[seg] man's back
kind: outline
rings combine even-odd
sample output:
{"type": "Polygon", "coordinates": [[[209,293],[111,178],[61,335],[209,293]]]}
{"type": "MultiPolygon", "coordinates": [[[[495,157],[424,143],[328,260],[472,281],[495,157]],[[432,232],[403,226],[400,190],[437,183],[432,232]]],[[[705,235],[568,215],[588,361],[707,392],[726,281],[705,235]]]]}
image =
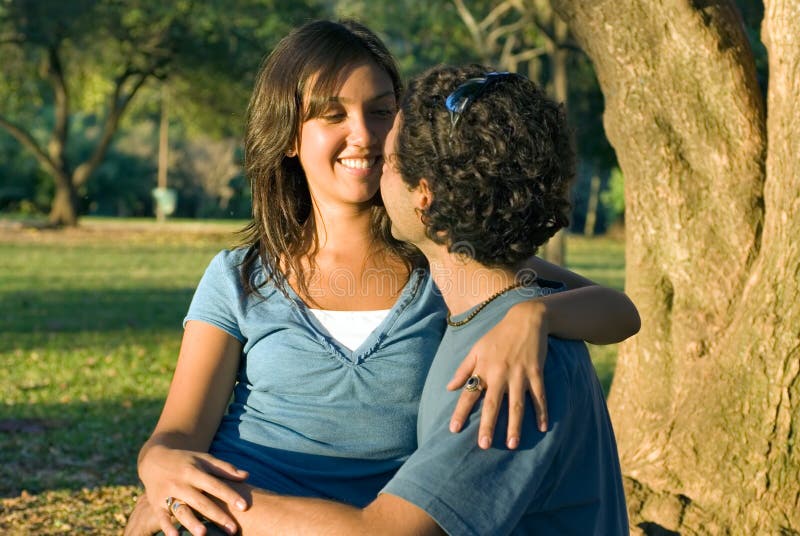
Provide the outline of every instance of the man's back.
{"type": "MultiPolygon", "coordinates": [[[[462,326],[448,328],[433,363],[423,392],[418,423],[419,447],[384,490],[407,500],[424,509],[450,534],[502,534],[605,535],[628,534],[627,515],[616,446],[602,391],[583,342],[551,338],[548,342],[548,355],[544,373],[550,426],[545,435],[536,429],[534,409],[528,399],[519,448],[511,452],[503,444],[507,421],[506,401],[502,403],[492,448],[486,451],[479,449],[476,443],[480,406],[476,406],[462,432],[453,435],[447,427],[459,394],[446,391],[445,386],[460,362],[475,342],[498,322],[513,304],[550,291],[534,287],[514,290],[500,296],[462,326]]],[[[469,311],[452,320],[467,318],[469,311]]]]}

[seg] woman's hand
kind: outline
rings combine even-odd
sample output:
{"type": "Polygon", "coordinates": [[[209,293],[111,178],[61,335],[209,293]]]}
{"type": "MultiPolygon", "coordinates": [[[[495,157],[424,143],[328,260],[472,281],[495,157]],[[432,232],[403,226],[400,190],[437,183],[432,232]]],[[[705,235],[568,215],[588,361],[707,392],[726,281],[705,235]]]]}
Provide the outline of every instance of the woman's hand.
{"type": "Polygon", "coordinates": [[[139,497],[135,507],[128,519],[124,532],[124,536],[150,536],[162,529],[162,517],[166,518],[166,523],[170,523],[170,515],[163,509],[152,508],[145,494],[139,497]]]}
{"type": "Polygon", "coordinates": [[[150,508],[166,536],[178,536],[178,531],[173,527],[170,517],[171,512],[184,527],[196,536],[205,534],[205,529],[196,514],[200,514],[231,534],[236,534],[237,528],[236,521],[214,502],[213,497],[227,504],[230,509],[244,511],[249,506],[244,498],[229,484],[245,480],[248,475],[231,464],[205,453],[171,448],[160,444],[147,446],[147,451],[141,456],[139,464],[139,475],[145,486],[147,499],[150,504],[150,508]],[[165,501],[170,496],[182,505],[169,511],[165,501]]]}
{"type": "Polygon", "coordinates": [[[472,348],[455,373],[447,388],[453,390],[461,388],[471,375],[478,375],[486,389],[473,391],[463,390],[451,419],[450,432],[458,432],[482,394],[484,398],[477,441],[482,449],[488,449],[491,445],[498,413],[504,394],[508,393],[509,412],[506,444],[511,450],[518,447],[524,413],[526,392],[530,391],[537,417],[538,429],[543,432],[547,432],[547,409],[543,373],[547,350],[548,329],[546,304],[539,300],[532,300],[518,303],[510,309],[502,321],[480,339],[472,348]]]}

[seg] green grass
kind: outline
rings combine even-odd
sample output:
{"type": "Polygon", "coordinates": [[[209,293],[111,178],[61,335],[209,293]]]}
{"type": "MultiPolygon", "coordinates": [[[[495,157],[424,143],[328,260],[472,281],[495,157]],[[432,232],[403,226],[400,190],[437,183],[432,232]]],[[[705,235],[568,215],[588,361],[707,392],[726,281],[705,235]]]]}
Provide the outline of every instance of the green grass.
{"type": "MultiPolygon", "coordinates": [[[[134,463],[139,448],[154,426],[168,387],[181,338],[181,322],[198,279],[215,252],[234,243],[231,232],[241,227],[241,222],[218,222],[203,225],[196,222],[153,223],[87,220],[78,231],[39,231],[0,227],[0,534],[69,534],[77,531],[117,535],[138,489],[134,463]]],[[[601,283],[621,288],[624,268],[623,247],[617,240],[569,238],[568,259],[571,268],[601,283]]],[[[601,381],[608,387],[616,358],[616,347],[591,348],[601,381]]]]}
{"type": "Polygon", "coordinates": [[[94,514],[93,529],[117,534],[131,503],[98,504],[81,509],[53,510],[52,500],[65,506],[81,494],[101,499],[127,489],[129,496],[137,483],[135,464],[137,451],[153,428],[165,396],[182,334],[181,321],[203,269],[218,250],[231,244],[234,226],[221,230],[217,224],[200,230],[196,224],[102,226],[91,222],[79,231],[40,231],[13,229],[0,234],[0,425],[0,498],[9,498],[0,503],[0,533],[69,533],[94,514]],[[100,486],[118,486],[107,493],[89,493],[100,486]],[[38,526],[36,511],[51,521],[38,526]]]}
{"type": "MultiPolygon", "coordinates": [[[[625,248],[623,239],[607,237],[599,237],[588,239],[582,236],[569,235],[566,258],[568,267],[572,270],[603,285],[620,290],[624,289],[625,248]]],[[[609,390],[613,376],[618,350],[618,344],[602,346],[588,345],[596,371],[606,394],[609,390]]]]}

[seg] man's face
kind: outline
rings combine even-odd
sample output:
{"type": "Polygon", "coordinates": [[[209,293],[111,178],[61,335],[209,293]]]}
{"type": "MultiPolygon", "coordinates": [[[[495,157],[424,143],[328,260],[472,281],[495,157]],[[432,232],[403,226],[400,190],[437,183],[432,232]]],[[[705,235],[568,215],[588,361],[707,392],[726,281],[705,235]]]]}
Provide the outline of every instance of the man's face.
{"type": "Polygon", "coordinates": [[[386,139],[383,151],[384,161],[380,183],[380,191],[388,214],[392,222],[392,233],[395,238],[417,245],[426,238],[423,225],[417,211],[419,200],[418,189],[411,189],[403,180],[397,168],[395,154],[396,140],[402,124],[402,114],[398,113],[395,118],[394,123],[386,139]]]}

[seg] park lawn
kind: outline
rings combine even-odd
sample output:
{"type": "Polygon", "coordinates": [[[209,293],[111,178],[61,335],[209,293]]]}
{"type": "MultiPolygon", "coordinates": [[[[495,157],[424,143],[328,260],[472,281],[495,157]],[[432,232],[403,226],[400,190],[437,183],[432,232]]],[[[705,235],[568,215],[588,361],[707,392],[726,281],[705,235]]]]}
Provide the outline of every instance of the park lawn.
{"type": "MultiPolygon", "coordinates": [[[[566,259],[569,268],[594,281],[618,290],[624,290],[625,252],[625,246],[623,238],[609,237],[601,237],[587,238],[577,235],[570,235],[568,241],[566,259]]],[[[618,350],[618,344],[599,346],[591,345],[588,345],[597,374],[606,394],[609,390],[613,376],[618,350]]]]}
{"type": "MultiPolygon", "coordinates": [[[[119,534],[138,492],[135,462],[137,451],[154,426],[169,384],[182,333],[181,320],[205,266],[219,249],[233,245],[238,224],[115,222],[87,220],[78,230],[40,231],[0,227],[0,428],[0,534],[119,534]]],[[[595,280],[621,289],[624,266],[622,243],[617,240],[570,238],[567,258],[572,268],[595,280]]],[[[616,347],[591,347],[598,373],[606,389],[613,373],[616,347]]]]}

